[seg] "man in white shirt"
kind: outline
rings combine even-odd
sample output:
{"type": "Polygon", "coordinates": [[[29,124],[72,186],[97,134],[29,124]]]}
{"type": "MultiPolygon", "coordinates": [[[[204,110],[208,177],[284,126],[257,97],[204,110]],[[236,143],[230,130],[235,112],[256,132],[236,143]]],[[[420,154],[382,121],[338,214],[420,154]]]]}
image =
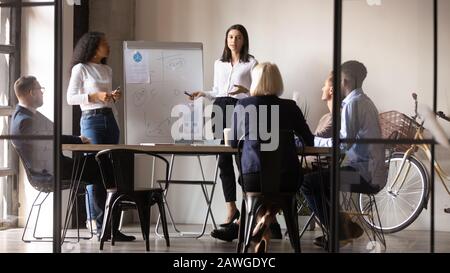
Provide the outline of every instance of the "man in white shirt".
{"type": "MultiPolygon", "coordinates": [[[[364,81],[367,75],[366,67],[361,63],[356,61],[348,61],[341,66],[342,75],[341,87],[342,103],[341,122],[340,139],[381,139],[381,130],[379,124],[378,111],[371,99],[363,92],[362,87],[364,81]]],[[[384,146],[380,144],[343,143],[341,147],[345,154],[345,158],[341,164],[341,187],[345,185],[361,185],[375,193],[382,189],[386,183],[387,171],[384,162],[384,146]]],[[[329,214],[330,208],[329,209],[330,178],[328,170],[321,173],[313,173],[306,175],[301,189],[307,200],[310,207],[324,224],[328,222],[326,218],[329,214]],[[322,204],[326,204],[325,209],[322,204]]],[[[349,239],[361,236],[362,232],[361,228],[347,219],[341,219],[340,239],[349,239]],[[346,227],[342,225],[350,225],[350,230],[346,227]]],[[[327,138],[315,137],[315,146],[332,146],[332,138],[327,138]]],[[[326,246],[326,239],[320,237],[315,240],[315,244],[322,246],[326,246]]]]}

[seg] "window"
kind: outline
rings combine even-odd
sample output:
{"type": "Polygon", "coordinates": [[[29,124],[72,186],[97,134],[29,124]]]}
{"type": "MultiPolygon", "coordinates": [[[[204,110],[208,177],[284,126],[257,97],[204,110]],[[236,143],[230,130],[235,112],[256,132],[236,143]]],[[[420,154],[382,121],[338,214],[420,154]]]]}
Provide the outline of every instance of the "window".
{"type": "MultiPolygon", "coordinates": [[[[13,106],[15,103],[11,89],[13,79],[16,77],[16,69],[18,66],[18,58],[17,45],[18,43],[13,36],[13,28],[15,26],[16,15],[14,12],[13,1],[0,1],[0,136],[8,135],[9,131],[9,124],[10,116],[13,111],[13,106]]],[[[16,166],[17,158],[11,151],[8,140],[4,139],[0,139],[0,229],[2,229],[17,225],[18,203],[12,200],[17,200],[18,193],[17,190],[17,170],[16,166]]]]}
{"type": "MultiPolygon", "coordinates": [[[[0,0],[0,229],[17,226],[19,212],[18,173],[19,159],[11,147],[9,139],[10,122],[11,116],[17,103],[14,93],[13,85],[15,81],[22,73],[31,74],[41,77],[44,85],[48,82],[53,83],[53,60],[47,56],[53,56],[54,14],[54,1],[30,0],[0,0]],[[38,39],[36,30],[39,25],[46,25],[48,32],[43,34],[53,39],[38,39]],[[44,60],[45,64],[39,63],[47,69],[37,69],[36,62],[40,62],[44,60]],[[41,47],[46,52],[35,50],[34,45],[41,47]],[[21,62],[22,57],[27,58],[27,62],[21,62]],[[34,43],[33,48],[29,46],[34,43]]],[[[53,116],[52,102],[47,102],[48,108],[44,114],[53,116]]],[[[53,96],[47,99],[53,100],[53,96]]]]}

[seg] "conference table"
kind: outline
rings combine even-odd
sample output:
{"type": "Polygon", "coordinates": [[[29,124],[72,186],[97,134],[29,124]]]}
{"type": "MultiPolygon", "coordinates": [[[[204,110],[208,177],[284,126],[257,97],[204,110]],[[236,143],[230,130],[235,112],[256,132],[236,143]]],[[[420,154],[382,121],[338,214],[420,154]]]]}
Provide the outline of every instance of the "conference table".
{"type": "MultiPolygon", "coordinates": [[[[119,144],[115,145],[105,144],[62,144],[62,151],[83,152],[97,152],[108,149],[132,149],[141,151],[152,152],[158,154],[191,154],[208,155],[229,154],[233,154],[237,153],[237,149],[230,146],[222,145],[187,144],[154,144],[147,144],[137,145],[119,144]]],[[[301,156],[313,156],[332,155],[332,148],[326,147],[314,147],[306,146],[298,149],[298,154],[301,156]]]]}
{"type": "MultiPolygon", "coordinates": [[[[197,233],[180,231],[176,226],[170,210],[168,206],[167,207],[170,219],[175,230],[181,237],[191,237],[185,235],[194,235],[193,238],[198,238],[204,235],[208,220],[210,214],[213,226],[217,228],[211,209],[211,205],[218,174],[217,156],[221,154],[237,154],[238,149],[230,146],[222,145],[190,144],[157,144],[128,145],[124,144],[113,145],[103,144],[99,145],[95,144],[62,144],[62,151],[73,152],[73,157],[75,162],[72,177],[73,178],[71,191],[76,193],[80,184],[80,179],[85,161],[84,153],[96,153],[104,150],[113,149],[128,149],[154,153],[161,155],[171,155],[169,181],[172,177],[173,164],[175,155],[208,156],[216,156],[216,166],[214,176],[211,184],[212,186],[210,194],[205,185],[202,184],[202,190],[207,206],[207,210],[206,215],[201,232],[197,233]]],[[[312,147],[306,146],[298,149],[299,156],[310,156],[318,158],[322,156],[332,156],[332,148],[324,147],[312,147]]],[[[163,237],[158,232],[159,218],[154,232],[160,237],[163,237]]],[[[67,213],[71,213],[73,201],[67,213]]],[[[203,179],[205,179],[199,158],[203,179]]],[[[165,191],[164,199],[167,195],[167,190],[165,191]]],[[[165,199],[166,205],[167,200],[165,199]]]]}

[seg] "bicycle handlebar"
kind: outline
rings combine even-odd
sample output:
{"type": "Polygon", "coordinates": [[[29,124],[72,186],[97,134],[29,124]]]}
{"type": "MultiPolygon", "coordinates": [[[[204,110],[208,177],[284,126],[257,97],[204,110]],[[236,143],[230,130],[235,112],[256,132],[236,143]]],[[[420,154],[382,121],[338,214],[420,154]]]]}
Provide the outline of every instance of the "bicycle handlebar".
{"type": "MultiPolygon", "coordinates": [[[[414,107],[415,116],[412,117],[415,121],[418,116],[418,95],[416,93],[412,93],[412,97],[415,103],[415,109],[414,107]]],[[[437,111],[439,112],[435,113],[438,117],[449,122],[450,122],[450,117],[446,116],[442,111],[437,111]]]]}
{"type": "Polygon", "coordinates": [[[446,116],[442,111],[438,111],[436,114],[438,117],[447,121],[450,122],[450,117],[446,116]]]}

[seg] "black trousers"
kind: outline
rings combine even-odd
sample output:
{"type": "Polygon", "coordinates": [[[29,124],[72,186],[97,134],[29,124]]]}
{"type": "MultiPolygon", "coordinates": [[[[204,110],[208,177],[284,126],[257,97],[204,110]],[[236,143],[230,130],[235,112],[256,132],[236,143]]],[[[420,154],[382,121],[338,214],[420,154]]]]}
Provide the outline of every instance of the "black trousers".
{"type": "MultiPolygon", "coordinates": [[[[222,186],[225,199],[226,202],[231,202],[236,201],[236,177],[234,171],[233,160],[233,156],[229,154],[225,154],[220,156],[219,154],[218,165],[220,172],[220,177],[222,182],[222,186]]],[[[219,97],[214,101],[214,105],[219,107],[222,112],[223,116],[222,125],[222,129],[231,126],[232,110],[236,104],[238,100],[230,97],[219,97]],[[227,112],[227,107],[227,105],[229,109],[227,112]],[[229,107],[232,106],[232,108],[229,107]]],[[[223,132],[216,131],[216,128],[213,126],[212,130],[216,139],[223,139],[223,132]]],[[[212,117],[214,119],[215,114],[213,110],[212,117]]]]}
{"type": "MultiPolygon", "coordinates": [[[[86,156],[86,160],[82,174],[81,181],[87,182],[98,185],[103,186],[102,181],[101,175],[98,164],[95,159],[95,155],[90,155],[86,156]]],[[[71,178],[74,165],[74,159],[66,157],[62,157],[61,160],[62,169],[61,178],[63,180],[70,180],[71,178]]],[[[84,158],[80,161],[80,167],[81,169],[84,158]]]]}
{"type": "MultiPolygon", "coordinates": [[[[330,169],[324,169],[324,170],[316,172],[309,173],[305,175],[303,183],[301,187],[301,191],[306,199],[311,210],[315,212],[322,224],[327,227],[328,219],[330,212],[330,205],[331,201],[330,192],[331,187],[330,176],[330,169]]],[[[358,173],[355,169],[351,167],[343,167],[339,170],[344,171],[358,173]]],[[[341,179],[341,186],[347,183],[350,184],[355,184],[355,181],[346,181],[341,179]]],[[[363,177],[359,176],[359,183],[364,184],[368,184],[363,177]]]]}
{"type": "MultiPolygon", "coordinates": [[[[302,183],[302,179],[301,179],[298,171],[292,171],[294,172],[284,174],[279,187],[280,192],[296,192],[299,190],[302,183]]],[[[242,187],[245,192],[262,192],[262,187],[260,177],[260,173],[252,173],[248,174],[244,174],[242,179],[243,183],[242,187]]]]}

